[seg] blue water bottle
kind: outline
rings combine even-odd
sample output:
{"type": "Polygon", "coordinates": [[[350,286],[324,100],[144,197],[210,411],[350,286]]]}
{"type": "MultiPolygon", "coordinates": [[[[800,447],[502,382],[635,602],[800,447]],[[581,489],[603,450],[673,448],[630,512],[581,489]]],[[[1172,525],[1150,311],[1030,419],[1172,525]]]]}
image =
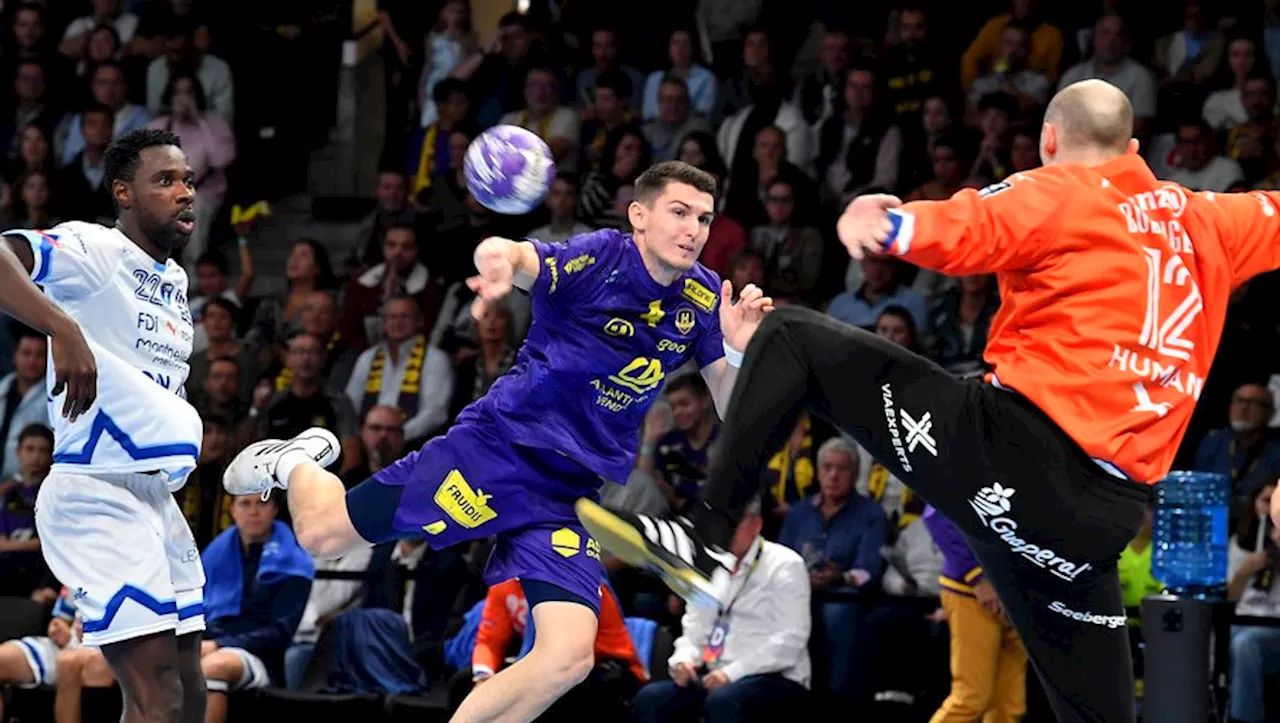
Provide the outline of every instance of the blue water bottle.
{"type": "Polygon", "coordinates": [[[1156,485],[1153,539],[1152,574],[1167,586],[1169,592],[1201,599],[1218,598],[1225,595],[1228,547],[1228,507],[1231,494],[1231,482],[1228,475],[1202,472],[1174,471],[1156,485]]]}

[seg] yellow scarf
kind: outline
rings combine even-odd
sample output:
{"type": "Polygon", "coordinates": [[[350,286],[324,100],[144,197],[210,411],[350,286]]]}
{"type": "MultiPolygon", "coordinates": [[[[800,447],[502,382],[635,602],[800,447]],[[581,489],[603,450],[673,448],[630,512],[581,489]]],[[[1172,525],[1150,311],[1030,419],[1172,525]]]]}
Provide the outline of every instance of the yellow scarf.
{"type": "MultiPolygon", "coordinates": [[[[283,367],[275,379],[275,391],[280,392],[287,390],[291,385],[293,378],[293,371],[287,367],[283,367]]],[[[340,339],[340,333],[336,330],[331,337],[327,345],[326,352],[331,352],[334,348],[340,339]]],[[[326,357],[326,366],[328,361],[326,357]]]]}
{"type": "Polygon", "coordinates": [[[770,484],[771,493],[778,502],[788,502],[787,494],[789,482],[793,481],[796,494],[795,500],[803,500],[807,495],[807,490],[812,486],[815,476],[814,464],[806,452],[812,448],[813,442],[810,419],[803,422],[804,432],[799,451],[793,459],[788,443],[768,461],[767,469],[778,474],[777,479],[770,484]]]}
{"type": "Polygon", "coordinates": [[[527,111],[522,111],[518,120],[518,125],[532,131],[543,140],[549,142],[548,134],[550,121],[554,113],[554,111],[543,118],[537,121],[536,128],[529,128],[530,118],[527,111]]]}
{"type": "Polygon", "coordinates": [[[438,123],[432,123],[426,130],[422,144],[419,162],[409,198],[417,198],[421,191],[432,188],[435,160],[436,145],[438,138],[438,123]]]}
{"type": "MultiPolygon", "coordinates": [[[[426,336],[419,334],[410,352],[405,371],[399,389],[400,394],[397,405],[405,415],[417,409],[421,383],[421,375],[426,353],[426,336]]],[[[383,387],[385,368],[388,355],[387,342],[377,347],[365,385],[365,394],[360,412],[362,418],[369,409],[377,404],[383,387]]]]}

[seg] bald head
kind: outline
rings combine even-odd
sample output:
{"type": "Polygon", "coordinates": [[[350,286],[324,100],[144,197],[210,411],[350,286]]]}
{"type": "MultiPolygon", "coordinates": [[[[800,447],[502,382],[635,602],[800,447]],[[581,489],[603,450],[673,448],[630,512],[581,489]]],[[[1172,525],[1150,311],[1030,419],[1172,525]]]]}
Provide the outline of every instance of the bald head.
{"type": "Polygon", "coordinates": [[[1045,113],[1045,123],[1053,127],[1058,148],[1052,155],[1072,156],[1079,155],[1118,155],[1126,152],[1133,134],[1133,108],[1123,91],[1102,80],[1091,79],[1074,83],[1059,91],[1051,100],[1045,113]]]}

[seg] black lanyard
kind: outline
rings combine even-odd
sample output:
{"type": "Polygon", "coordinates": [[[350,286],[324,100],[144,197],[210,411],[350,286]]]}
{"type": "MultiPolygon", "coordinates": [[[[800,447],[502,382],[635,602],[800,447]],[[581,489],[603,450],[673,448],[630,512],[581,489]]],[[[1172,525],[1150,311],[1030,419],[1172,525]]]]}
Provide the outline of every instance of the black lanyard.
{"type": "Polygon", "coordinates": [[[745,589],[750,578],[755,571],[759,564],[763,549],[763,540],[761,540],[753,561],[744,578],[742,584],[726,606],[722,606],[717,617],[718,621],[726,618],[731,612],[733,606],[745,589]]]}

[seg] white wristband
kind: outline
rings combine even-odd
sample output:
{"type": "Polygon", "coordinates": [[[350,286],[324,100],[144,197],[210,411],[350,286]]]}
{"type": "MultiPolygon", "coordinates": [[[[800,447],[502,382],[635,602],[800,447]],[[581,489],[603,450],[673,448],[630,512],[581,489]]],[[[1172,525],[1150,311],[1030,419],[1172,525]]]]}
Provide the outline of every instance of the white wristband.
{"type": "Polygon", "coordinates": [[[723,348],[726,361],[731,367],[740,368],[744,359],[744,354],[730,347],[726,340],[723,344],[723,348]]]}

